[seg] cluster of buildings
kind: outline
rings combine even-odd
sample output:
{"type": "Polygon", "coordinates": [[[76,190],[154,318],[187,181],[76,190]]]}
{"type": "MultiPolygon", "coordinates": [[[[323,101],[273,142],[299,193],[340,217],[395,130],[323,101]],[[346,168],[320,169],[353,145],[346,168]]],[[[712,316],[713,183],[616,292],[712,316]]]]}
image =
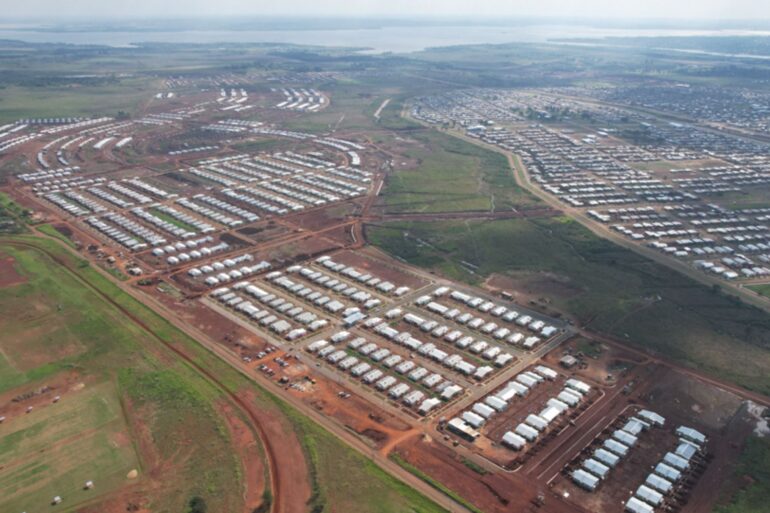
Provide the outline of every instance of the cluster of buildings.
{"type": "Polygon", "coordinates": [[[769,144],[693,125],[660,120],[652,116],[611,106],[599,106],[560,96],[558,90],[539,92],[471,90],[418,99],[412,109],[413,115],[426,122],[445,125],[452,123],[471,137],[519,155],[532,178],[543,190],[630,240],[650,247],[671,257],[683,260],[698,269],[727,280],[752,280],[770,277],[770,229],[761,208],[742,209],[733,207],[724,198],[741,200],[744,195],[757,194],[760,205],[763,196],[757,192],[770,188],[769,144]],[[488,105],[491,94],[506,98],[516,115],[496,116],[488,105]],[[587,119],[591,122],[581,129],[580,122],[587,119]]]}
{"type": "Polygon", "coordinates": [[[287,88],[283,88],[279,91],[283,94],[284,100],[276,105],[276,109],[314,112],[320,110],[328,104],[328,100],[326,96],[312,88],[296,88],[291,87],[287,88]]]}

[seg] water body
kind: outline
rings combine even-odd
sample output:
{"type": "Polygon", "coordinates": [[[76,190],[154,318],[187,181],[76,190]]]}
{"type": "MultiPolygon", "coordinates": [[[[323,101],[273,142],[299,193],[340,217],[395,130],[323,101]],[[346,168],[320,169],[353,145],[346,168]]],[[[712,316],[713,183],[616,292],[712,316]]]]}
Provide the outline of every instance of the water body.
{"type": "Polygon", "coordinates": [[[212,44],[219,43],[273,43],[317,46],[366,48],[369,53],[405,53],[423,50],[427,48],[474,44],[541,43],[560,38],[647,37],[676,36],[770,36],[770,31],[744,30],[641,29],[601,28],[578,25],[555,25],[538,24],[510,26],[387,26],[378,28],[292,30],[215,30],[135,31],[38,31],[26,27],[22,31],[12,26],[0,26],[0,39],[15,40],[36,43],[61,43],[102,45],[116,47],[132,46],[143,42],[212,44]]]}

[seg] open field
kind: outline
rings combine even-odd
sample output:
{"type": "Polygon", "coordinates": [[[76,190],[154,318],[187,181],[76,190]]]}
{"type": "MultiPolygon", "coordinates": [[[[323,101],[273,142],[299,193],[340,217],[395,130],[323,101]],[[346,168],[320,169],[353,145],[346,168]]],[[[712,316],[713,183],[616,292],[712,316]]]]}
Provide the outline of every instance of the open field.
{"type": "Polygon", "coordinates": [[[40,409],[0,428],[0,455],[4,463],[0,478],[0,486],[4,491],[0,506],[5,511],[43,511],[46,500],[58,495],[63,497],[62,508],[69,509],[85,501],[92,501],[129,484],[128,473],[139,468],[139,463],[118,396],[113,383],[105,382],[92,386],[86,386],[69,394],[57,406],[45,405],[40,409]],[[83,490],[84,482],[94,480],[97,487],[93,490],[83,490]]]}
{"type": "Polygon", "coordinates": [[[758,186],[752,190],[738,193],[727,193],[719,200],[725,204],[727,208],[734,210],[766,208],[770,208],[770,199],[768,199],[770,192],[770,188],[767,185],[763,186],[758,186]]]}
{"type": "Polygon", "coordinates": [[[406,150],[404,156],[411,164],[407,168],[398,170],[387,178],[383,193],[384,210],[388,213],[407,212],[420,212],[495,211],[526,207],[536,201],[517,186],[510,172],[506,159],[501,155],[437,132],[418,131],[412,135],[419,145],[406,150]]]}
{"type": "MultiPolygon", "coordinates": [[[[227,451],[228,441],[210,403],[218,395],[182,366],[166,364],[151,352],[137,352],[148,341],[141,329],[95,296],[68,273],[34,251],[3,245],[4,251],[13,256],[17,270],[28,281],[2,290],[0,297],[4,312],[12,312],[16,322],[3,328],[15,332],[13,348],[3,343],[4,363],[0,373],[4,398],[57,381],[73,371],[85,386],[63,391],[59,403],[38,406],[31,414],[10,418],[0,428],[5,455],[11,460],[29,460],[29,466],[3,469],[2,478],[15,491],[7,505],[36,511],[55,495],[63,495],[67,509],[93,501],[97,496],[130,486],[148,487],[152,476],[161,469],[154,457],[163,458],[162,468],[178,473],[179,478],[163,484],[178,491],[173,496],[156,489],[142,499],[158,508],[179,507],[194,494],[204,494],[211,505],[222,504],[229,508],[238,503],[239,464],[227,451]],[[207,438],[207,445],[192,450],[184,440],[207,438]],[[96,482],[94,493],[78,493],[87,478],[96,482]],[[140,471],[136,486],[125,476],[133,469],[140,471]],[[151,437],[152,442],[141,442],[141,436],[151,437]],[[139,463],[133,450],[139,448],[139,463]],[[30,483],[29,471],[37,477],[30,483]]],[[[47,395],[48,402],[58,390],[47,395]]]]}
{"type": "Polygon", "coordinates": [[[65,86],[31,87],[6,87],[0,104],[0,121],[7,122],[22,118],[40,118],[64,116],[80,116],[87,117],[107,113],[114,116],[120,111],[131,114],[137,111],[141,103],[145,101],[157,84],[146,78],[123,78],[110,81],[111,83],[78,87],[65,86]]]}

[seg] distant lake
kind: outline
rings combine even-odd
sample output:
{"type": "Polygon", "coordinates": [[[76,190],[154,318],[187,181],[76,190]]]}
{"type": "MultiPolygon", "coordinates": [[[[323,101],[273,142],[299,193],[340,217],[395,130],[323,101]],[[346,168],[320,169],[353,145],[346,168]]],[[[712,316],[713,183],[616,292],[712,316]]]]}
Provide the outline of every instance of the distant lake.
{"type": "Polygon", "coordinates": [[[373,53],[395,52],[400,53],[420,51],[432,47],[478,44],[498,44],[524,42],[540,43],[557,38],[584,38],[656,36],[734,36],[749,35],[770,36],[770,31],[666,29],[623,29],[570,25],[466,26],[388,26],[370,29],[288,30],[170,31],[106,31],[68,32],[19,30],[7,25],[0,25],[0,39],[7,39],[38,43],[92,44],[119,47],[124,47],[143,42],[212,44],[217,43],[272,43],[340,47],[366,47],[373,53]]]}

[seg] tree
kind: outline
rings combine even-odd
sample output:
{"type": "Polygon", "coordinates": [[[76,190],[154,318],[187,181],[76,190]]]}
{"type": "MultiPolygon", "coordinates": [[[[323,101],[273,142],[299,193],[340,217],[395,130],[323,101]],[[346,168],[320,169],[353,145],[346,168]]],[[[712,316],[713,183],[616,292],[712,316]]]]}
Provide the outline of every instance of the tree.
{"type": "Polygon", "coordinates": [[[207,506],[204,499],[199,496],[195,496],[190,499],[189,504],[189,508],[188,513],[207,513],[207,506]]]}

